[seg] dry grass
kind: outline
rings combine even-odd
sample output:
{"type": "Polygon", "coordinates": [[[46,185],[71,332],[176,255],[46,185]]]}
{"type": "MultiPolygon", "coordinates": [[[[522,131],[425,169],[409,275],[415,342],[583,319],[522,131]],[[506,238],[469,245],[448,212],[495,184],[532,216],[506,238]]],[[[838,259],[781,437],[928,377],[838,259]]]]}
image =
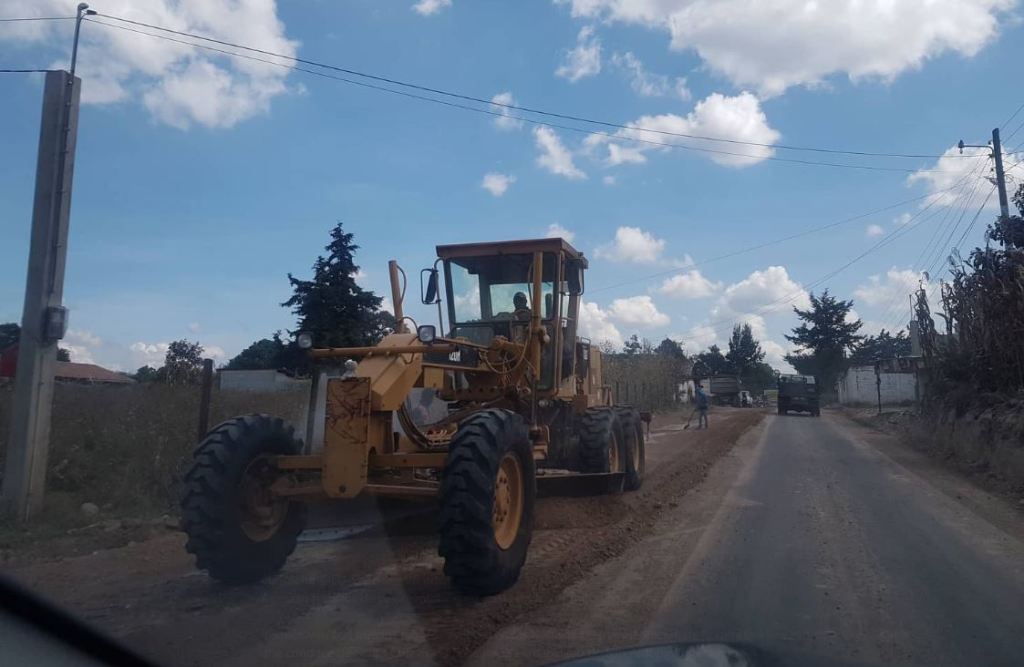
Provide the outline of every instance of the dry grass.
{"type": "MultiPolygon", "coordinates": [[[[125,386],[58,384],[55,394],[47,484],[47,518],[59,528],[80,524],[84,519],[78,509],[83,502],[92,502],[104,509],[104,516],[147,516],[176,511],[181,478],[188,465],[197,440],[199,388],[149,384],[125,386]]],[[[210,426],[238,414],[264,412],[279,415],[298,425],[308,399],[305,389],[274,393],[213,391],[210,426]]],[[[5,455],[12,394],[11,387],[0,387],[0,463],[5,455]]]]}

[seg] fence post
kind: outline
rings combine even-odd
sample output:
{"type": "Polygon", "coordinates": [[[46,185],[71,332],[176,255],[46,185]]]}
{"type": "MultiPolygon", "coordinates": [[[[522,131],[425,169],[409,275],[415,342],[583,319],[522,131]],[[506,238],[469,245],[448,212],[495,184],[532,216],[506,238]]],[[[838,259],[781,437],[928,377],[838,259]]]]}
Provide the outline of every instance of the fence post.
{"type": "Polygon", "coordinates": [[[203,360],[203,367],[201,381],[201,389],[197,437],[197,442],[201,441],[207,433],[209,426],[209,417],[213,376],[213,360],[208,358],[203,360]]]}

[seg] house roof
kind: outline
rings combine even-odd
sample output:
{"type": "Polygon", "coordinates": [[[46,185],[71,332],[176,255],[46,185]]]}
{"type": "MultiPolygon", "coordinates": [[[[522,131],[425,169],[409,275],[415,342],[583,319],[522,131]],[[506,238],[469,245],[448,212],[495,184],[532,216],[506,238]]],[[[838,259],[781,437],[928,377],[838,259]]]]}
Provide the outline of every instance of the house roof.
{"type": "Polygon", "coordinates": [[[55,377],[59,379],[122,384],[134,384],[134,380],[126,375],[92,364],[57,361],[55,371],[55,377]]]}

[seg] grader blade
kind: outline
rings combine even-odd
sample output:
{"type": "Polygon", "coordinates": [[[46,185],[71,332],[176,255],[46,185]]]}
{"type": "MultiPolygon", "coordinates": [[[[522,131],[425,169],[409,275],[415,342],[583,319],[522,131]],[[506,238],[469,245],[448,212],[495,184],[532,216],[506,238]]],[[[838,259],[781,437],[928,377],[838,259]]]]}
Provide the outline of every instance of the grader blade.
{"type": "Polygon", "coordinates": [[[540,497],[562,496],[573,497],[619,493],[623,491],[625,479],[625,472],[615,472],[611,473],[563,474],[537,475],[537,492],[540,497]]]}

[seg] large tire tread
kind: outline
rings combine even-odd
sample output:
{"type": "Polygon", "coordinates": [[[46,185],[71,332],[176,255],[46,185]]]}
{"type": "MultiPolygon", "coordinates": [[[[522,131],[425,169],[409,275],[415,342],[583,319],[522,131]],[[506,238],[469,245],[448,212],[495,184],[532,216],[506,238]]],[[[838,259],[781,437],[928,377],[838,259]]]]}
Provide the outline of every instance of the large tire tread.
{"type": "Polygon", "coordinates": [[[625,469],[626,475],[623,490],[630,491],[638,490],[642,485],[645,472],[645,444],[642,421],[639,412],[631,406],[616,406],[614,409],[617,415],[623,440],[623,445],[625,457],[625,469]],[[639,466],[635,466],[631,455],[633,446],[639,448],[639,466]]]}
{"type": "Polygon", "coordinates": [[[305,507],[299,503],[290,503],[285,517],[277,532],[265,542],[255,542],[248,539],[242,531],[238,518],[236,489],[249,463],[257,456],[299,454],[302,442],[296,439],[293,428],[287,425],[282,419],[261,414],[252,414],[225,421],[210,431],[194,452],[194,463],[185,476],[182,502],[182,526],[188,538],[186,550],[195,556],[197,568],[208,572],[212,578],[231,584],[251,583],[280,570],[296,546],[298,536],[305,526],[305,507]]]}
{"type": "Polygon", "coordinates": [[[536,490],[532,447],[525,422],[520,415],[506,410],[488,409],[475,414],[463,421],[450,444],[448,457],[442,475],[440,494],[439,530],[440,536],[438,552],[445,560],[444,571],[458,590],[471,595],[493,595],[509,588],[518,580],[532,536],[534,505],[536,490]],[[495,481],[500,461],[510,450],[518,456],[523,474],[523,515],[516,539],[507,550],[502,550],[495,540],[492,519],[495,481]]]}

